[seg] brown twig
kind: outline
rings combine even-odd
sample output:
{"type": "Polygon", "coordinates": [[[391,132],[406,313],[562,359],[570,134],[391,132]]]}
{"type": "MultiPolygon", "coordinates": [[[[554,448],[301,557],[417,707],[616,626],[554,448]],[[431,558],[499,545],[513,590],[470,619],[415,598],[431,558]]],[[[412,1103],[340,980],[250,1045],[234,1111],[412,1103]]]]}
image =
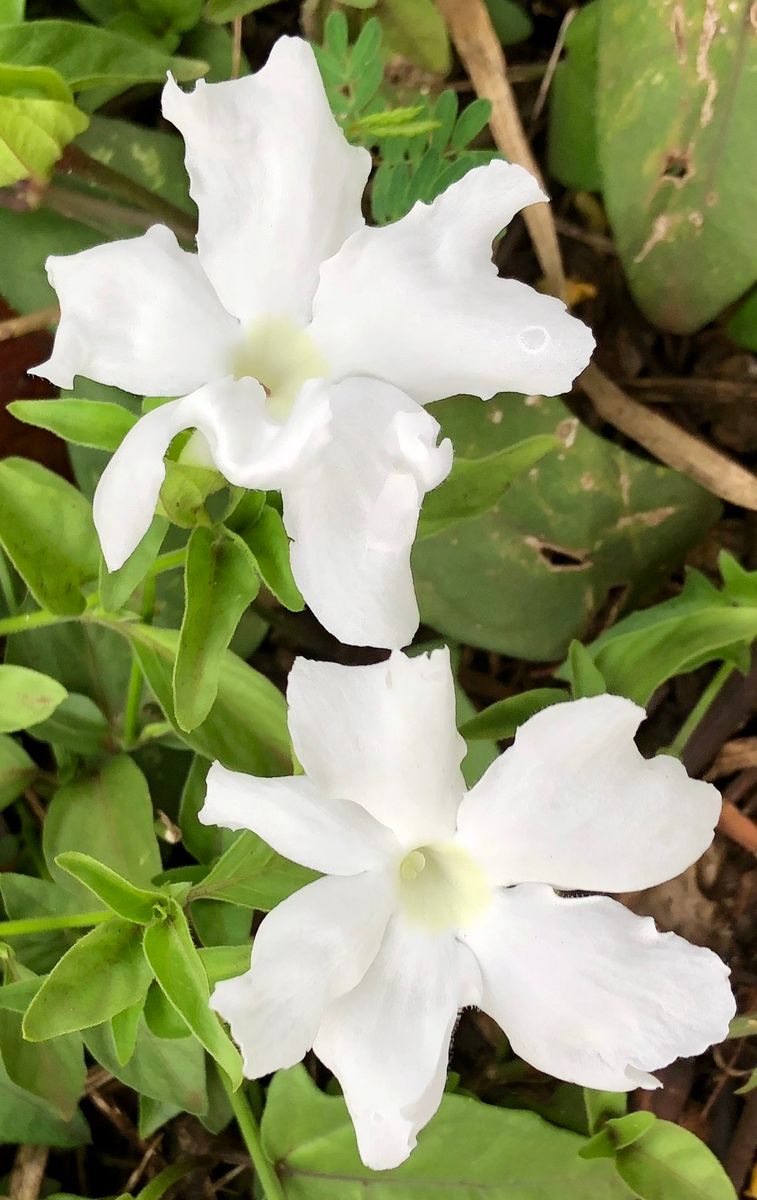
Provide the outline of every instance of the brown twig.
{"type": "Polygon", "coordinates": [[[40,1191],[44,1178],[49,1151],[49,1147],[24,1144],[19,1147],[15,1158],[10,1180],[9,1193],[11,1200],[38,1200],[40,1191]]]}
{"type": "Polygon", "coordinates": [[[239,77],[241,68],[242,46],[242,16],[236,16],[232,23],[232,57],[230,78],[235,79],[239,77]]]}
{"type": "Polygon", "coordinates": [[[531,114],[530,121],[532,127],[538,120],[543,110],[556,69],[563,49],[568,28],[576,14],[578,8],[574,7],[567,11],[560,26],[556,40],[548,61],[547,67],[541,82],[531,114]]]}
{"type": "Polygon", "coordinates": [[[58,321],[61,312],[56,304],[22,316],[13,317],[0,322],[0,343],[20,337],[30,333],[45,329],[58,321]]]}

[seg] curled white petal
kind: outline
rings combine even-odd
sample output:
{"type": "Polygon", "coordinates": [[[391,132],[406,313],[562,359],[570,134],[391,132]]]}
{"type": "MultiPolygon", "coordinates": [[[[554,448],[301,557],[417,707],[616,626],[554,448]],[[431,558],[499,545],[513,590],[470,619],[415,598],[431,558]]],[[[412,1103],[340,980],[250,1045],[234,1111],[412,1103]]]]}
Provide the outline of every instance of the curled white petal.
{"type": "Polygon", "coordinates": [[[395,651],[385,663],[351,667],[296,658],[288,682],[289,726],[295,751],[310,781],[326,796],[346,797],[365,808],[377,821],[392,829],[406,848],[449,838],[454,829],[455,813],[465,787],[459,765],[467,749],[455,726],[455,693],[447,648],[411,658],[395,651]]]}
{"type": "Polygon", "coordinates": [[[349,800],[322,795],[308,778],[301,776],[286,778],[260,778],[230,770],[215,761],[208,772],[205,804],[198,815],[202,823],[222,826],[231,830],[250,829],[286,858],[316,870],[336,875],[350,875],[384,866],[397,847],[395,837],[362,807],[349,800]]]}
{"type": "Polygon", "coordinates": [[[232,346],[238,337],[238,322],[224,310],[204,274],[196,256],[181,250],[172,232],[157,224],[140,237],[105,244],[68,256],[47,259],[48,277],[57,294],[62,313],[51,358],[31,371],[64,388],[71,388],[76,374],[138,394],[173,396],[191,391],[228,372],[232,346]]]}
{"type": "Polygon", "coordinates": [[[453,448],[447,439],[437,446],[438,422],[397,389],[375,379],[348,379],[334,386],[315,382],[308,385],[327,402],[332,415],[329,440],[307,466],[282,487],[285,526],[292,540],[292,569],[303,596],[322,624],[345,644],[399,647],[411,641],[419,621],[410,565],[410,555],[423,496],[450,472],[453,448]]]}
{"type": "Polygon", "coordinates": [[[246,377],[240,380],[225,379],[205,387],[181,399],[164,404],[143,416],[126,436],[101,476],[93,503],[93,515],[106,563],[111,571],[121,567],[149,528],[165,475],[164,456],[173,437],[184,429],[197,428],[205,437],[213,463],[230,483],[249,488],[279,487],[328,437],[329,412],[328,398],[319,392],[310,399],[309,385],[305,385],[285,423],[279,423],[268,416],[264,389],[254,380],[246,377]]]}
{"type": "Polygon", "coordinates": [[[479,962],[483,980],[482,1008],[497,1021],[508,1037],[515,1053],[537,1068],[560,1079],[593,1088],[619,1091],[660,1085],[651,1073],[679,1057],[697,1055],[726,1036],[735,1008],[726,966],[712,951],[691,945],[673,933],[658,933],[651,918],[640,918],[607,897],[561,898],[545,885],[528,884],[500,891],[491,907],[463,937],[479,962]]]}
{"type": "Polygon", "coordinates": [[[494,762],[461,804],[457,822],[461,840],[497,883],[545,882],[566,890],[627,892],[655,885],[677,875],[700,857],[711,841],[721,806],[721,797],[712,785],[689,778],[681,762],[666,755],[644,760],[634,742],[634,735],[645,714],[643,709],[623,697],[602,695],[550,707],[535,715],[519,729],[513,746],[494,762]]]}
{"type": "Polygon", "coordinates": [[[429,205],[418,203],[400,222],[380,228],[365,228],[352,235],[337,254],[322,266],[310,330],[339,376],[365,374],[391,381],[421,403],[464,392],[486,398],[505,390],[552,395],[565,392],[588,362],[595,342],[587,327],[568,314],[563,303],[512,280],[498,279],[492,259],[492,240],[520,208],[545,199],[535,179],[519,166],[498,161],[471,171],[429,205]]]}
{"type": "Polygon", "coordinates": [[[277,906],[263,921],[254,939],[251,969],[244,975],[217,983],[210,1006],[226,1020],[242,1052],[245,1074],[252,1079],[298,1062],[312,1046],[324,1011],[330,1002],[358,984],[375,957],[389,918],[388,888],[384,876],[371,872],[346,878],[326,877],[310,884],[277,906]]]}
{"type": "Polygon", "coordinates": [[[452,934],[430,934],[407,925],[399,916],[391,920],[379,952],[359,984],[327,1007],[313,1047],[318,1056],[338,1078],[356,1131],[362,1161],[373,1170],[391,1169],[404,1161],[415,1146],[418,1132],[438,1108],[444,1087],[451,1038],[460,1006],[480,996],[480,980],[475,962],[452,934]]]}
{"type": "Polygon", "coordinates": [[[183,93],[171,78],[163,92],[163,112],[184,136],[191,193],[199,209],[198,251],[204,268],[227,309],[245,322],[262,315],[286,316],[298,322],[308,322],[320,263],[335,253],[346,237],[362,226],[361,197],[372,164],[368,151],[348,145],[330,110],[312,48],[299,38],[282,37],[277,41],[263,70],[244,78],[215,84],[197,83],[192,93],[183,93]]]}

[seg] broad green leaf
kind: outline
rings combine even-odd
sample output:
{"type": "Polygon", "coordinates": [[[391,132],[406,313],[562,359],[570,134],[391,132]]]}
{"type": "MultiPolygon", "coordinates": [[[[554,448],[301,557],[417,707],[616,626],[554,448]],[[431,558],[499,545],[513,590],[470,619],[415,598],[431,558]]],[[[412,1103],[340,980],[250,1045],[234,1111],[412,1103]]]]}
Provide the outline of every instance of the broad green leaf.
{"type": "Polygon", "coordinates": [[[33,781],[38,773],[37,766],[22,747],[14,739],[0,734],[0,811],[18,798],[33,781]]]}
{"type": "Polygon", "coordinates": [[[566,187],[582,191],[599,192],[602,185],[597,149],[596,106],[599,26],[602,8],[601,0],[594,0],[574,12],[565,34],[565,53],[555,70],[550,95],[548,146],[549,172],[566,187]]]}
{"type": "Polygon", "coordinates": [[[23,1025],[24,1036],[31,1041],[47,1040],[63,1034],[97,1025],[140,1000],[146,993],[152,974],[142,952],[142,929],[130,922],[114,917],[105,923],[94,928],[77,942],[60,960],[48,976],[27,1010],[23,1025]]]}
{"type": "Polygon", "coordinates": [[[77,144],[89,155],[194,216],[196,208],[188,193],[188,181],[184,165],[184,148],[180,139],[166,131],[150,128],[127,121],[97,114],[92,116],[90,126],[77,140],[77,144]]]}
{"type": "Polygon", "coordinates": [[[57,865],[92,891],[109,908],[126,921],[143,925],[153,921],[155,904],[165,899],[163,893],[141,889],[136,887],[117,873],[88,855],[75,851],[66,851],[56,857],[57,865]]]}
{"type": "Polygon", "coordinates": [[[618,1151],[627,1148],[639,1140],[657,1121],[656,1114],[643,1110],[639,1110],[605,1121],[599,1131],[579,1150],[580,1156],[588,1160],[609,1157],[615,1157],[618,1151]]]}
{"type": "Polygon", "coordinates": [[[136,1047],[139,1025],[144,1005],[143,999],[139,999],[135,1003],[115,1014],[111,1019],[111,1028],[114,1050],[120,1066],[124,1066],[133,1057],[136,1047]]]}
{"type": "Polygon", "coordinates": [[[97,576],[99,558],[90,505],[78,491],[59,476],[36,463],[20,458],[8,458],[0,463],[0,543],[40,605],[60,615],[76,615],[83,610],[85,603],[81,590],[83,584],[97,576]]]}
{"type": "Polygon", "coordinates": [[[149,685],[170,722],[196,752],[211,760],[217,759],[231,769],[259,775],[272,775],[287,772],[290,765],[289,742],[284,698],[271,683],[230,652],[225,653],[221,666],[218,695],[207,719],[189,734],[181,733],[173,707],[171,680],[178,644],[178,631],[130,623],[118,626],[118,630],[132,642],[149,685]]]}
{"type": "Polygon", "coordinates": [[[26,0],[0,0],[0,25],[21,23],[24,19],[26,3],[26,0]]]}
{"type": "Polygon", "coordinates": [[[27,1144],[66,1148],[82,1146],[90,1140],[89,1128],[81,1113],[77,1112],[71,1121],[64,1121],[53,1113],[47,1103],[14,1085],[0,1062],[0,1142],[12,1144],[27,1144]]]}
{"type": "Polygon", "coordinates": [[[249,907],[212,899],[191,900],[189,907],[191,922],[199,944],[205,948],[229,945],[250,946],[253,914],[249,907]]]}
{"type": "Polygon", "coordinates": [[[210,991],[207,977],[192,940],[185,917],[178,905],[172,904],[165,917],[144,931],[144,955],[166,997],[208,1052],[227,1074],[234,1088],[238,1087],[242,1080],[242,1065],[238,1052],[209,1006],[210,991]]]}
{"type": "Polygon", "coordinates": [[[97,755],[113,748],[110,727],[99,707],[89,697],[74,693],[67,695],[51,717],[33,726],[30,732],[35,739],[85,755],[97,755]]]}
{"type": "Polygon", "coordinates": [[[538,688],[503,699],[483,709],[460,726],[460,733],[468,739],[475,740],[492,738],[498,740],[507,739],[514,736],[519,726],[538,712],[554,704],[563,702],[569,699],[569,695],[564,689],[552,688],[538,688]]]}
{"type": "Polygon", "coordinates": [[[134,592],[143,582],[147,573],[159,553],[168,529],[168,524],[165,518],[155,515],[149,529],[135,550],[119,570],[109,572],[103,560],[100,569],[99,591],[102,607],[109,612],[118,612],[127,602],[134,592]]]}
{"type": "Polygon", "coordinates": [[[249,943],[245,945],[217,946],[200,948],[198,952],[209,981],[211,988],[217,983],[225,979],[235,977],[244,973],[250,968],[251,950],[249,943]]]}
{"type": "MultiPolygon", "coordinates": [[[[88,119],[72,102],[64,100],[2,94],[3,84],[3,68],[0,64],[0,187],[9,187],[22,180],[30,179],[43,184],[51,174],[66,145],[87,127],[88,119]]],[[[0,41],[4,29],[0,25],[0,41]]]]}
{"type": "Polygon", "coordinates": [[[8,303],[21,312],[30,312],[56,303],[56,295],[46,276],[45,261],[50,254],[72,254],[102,242],[102,234],[56,213],[43,209],[19,213],[0,207],[0,242],[3,248],[3,294],[8,303]]]}
{"type": "Polygon", "coordinates": [[[269,6],[279,0],[206,0],[203,14],[206,20],[215,24],[224,24],[269,6]]]}
{"type": "Polygon", "coordinates": [[[588,650],[579,641],[574,640],[569,647],[568,662],[566,677],[570,685],[573,699],[577,699],[599,695],[608,692],[606,682],[588,650]]]}
{"type": "Polygon", "coordinates": [[[424,537],[442,531],[462,520],[481,515],[494,506],[514,481],[550,453],[561,447],[563,443],[553,435],[545,434],[525,439],[488,456],[478,459],[455,458],[450,476],[426,496],[419,523],[418,537],[424,537]]]}
{"type": "Polygon", "coordinates": [[[517,0],[486,0],[486,5],[498,38],[503,46],[514,45],[526,40],[530,37],[533,31],[533,23],[527,12],[517,0]]]}
{"type": "Polygon", "coordinates": [[[626,1114],[628,1102],[628,1093],[606,1091],[587,1088],[581,1088],[587,1120],[588,1133],[593,1135],[607,1120],[621,1117],[626,1114]]]}
{"type": "Polygon", "coordinates": [[[179,81],[195,80],[204,73],[205,63],[170,55],[157,48],[136,42],[131,38],[78,21],[52,20],[40,20],[0,27],[0,61],[8,64],[36,66],[41,63],[58,71],[74,92],[112,84],[127,86],[138,83],[151,82],[162,84],[169,69],[179,81]]]}
{"type": "Polygon", "coordinates": [[[196,754],[189,771],[182,792],[179,810],[178,823],[182,832],[182,842],[190,854],[200,863],[209,863],[223,853],[234,839],[234,833],[219,827],[202,825],[198,819],[198,814],[204,803],[206,790],[206,779],[210,761],[196,754]]]}
{"type": "Polygon", "coordinates": [[[8,410],[19,420],[27,424],[50,431],[65,440],[79,445],[114,452],[136,421],[136,417],[121,405],[107,402],[74,398],[69,399],[33,400],[17,400],[8,405],[8,410]]]}
{"type": "Polygon", "coordinates": [[[725,324],[726,331],[736,344],[752,352],[757,352],[757,288],[754,288],[728,319],[725,324]]]}
{"type": "Polygon", "coordinates": [[[449,39],[445,23],[433,0],[378,0],[375,11],[380,20],[385,43],[394,52],[427,71],[443,76],[449,72],[451,65],[449,39]]]}
{"type": "Polygon", "coordinates": [[[65,1121],[71,1121],[76,1115],[78,1102],[84,1091],[86,1073],[81,1038],[74,1034],[60,1037],[51,1042],[41,1044],[27,1042],[22,1035],[22,1015],[16,1011],[0,1011],[0,1060],[6,1074],[14,1085],[45,1103],[56,1116],[65,1121]]]}
{"type": "Polygon", "coordinates": [[[154,981],[148,991],[144,1006],[144,1017],[148,1027],[156,1036],[163,1039],[172,1040],[190,1036],[191,1031],[184,1020],[166,997],[159,985],[154,981]]]}
{"type": "Polygon", "coordinates": [[[238,529],[239,536],[252,554],[264,583],[283,605],[291,611],[302,611],[305,603],[292,575],[290,560],[290,542],[279,513],[273,507],[265,506],[256,520],[238,529]]]}
{"type": "Polygon", "coordinates": [[[215,899],[264,911],[268,911],[301,887],[317,878],[317,873],[285,859],[274,851],[255,834],[244,830],[191,893],[192,899],[215,899]]]}
{"type": "MultiPolygon", "coordinates": [[[[748,649],[757,635],[757,595],[751,603],[735,603],[727,587],[720,591],[698,572],[689,571],[682,594],[672,599],[629,615],[603,634],[586,649],[606,681],[608,690],[646,705],[654,691],[666,680],[715,660],[731,661],[745,668],[748,664],[748,649]]],[[[562,678],[567,668],[563,667],[556,673],[562,678]]]]}
{"type": "MultiPolygon", "coordinates": [[[[709,1148],[691,1132],[683,1127],[664,1120],[656,1120],[649,1128],[627,1145],[617,1145],[615,1153],[615,1165],[620,1176],[641,1200],[737,1200],[736,1192],[723,1167],[709,1148]]],[[[610,1121],[605,1128],[615,1126],[641,1114],[630,1114],[618,1122],[610,1121]]]]}
{"type": "Polygon", "coordinates": [[[287,1200],[351,1200],[358,1196],[374,1200],[499,1200],[631,1200],[633,1195],[607,1162],[585,1162],[576,1153],[586,1139],[550,1125],[535,1113],[497,1108],[463,1096],[444,1095],[439,1111],[422,1134],[417,1147],[406,1162],[391,1171],[371,1172],[358,1157],[353,1128],[342,1098],[320,1093],[301,1065],[275,1074],[261,1124],[264,1147],[282,1177],[287,1200]]]}
{"type": "Polygon", "coordinates": [[[415,544],[412,567],[423,621],[448,639],[513,656],[547,661],[561,658],[573,637],[581,638],[593,616],[608,602],[633,606],[680,562],[688,547],[699,541],[719,510],[716,500],[683,476],[628,454],[581,426],[559,399],[502,395],[486,403],[462,396],[433,405],[431,410],[451,439],[457,456],[472,460],[537,434],[560,436],[565,447],[534,466],[486,513],[415,544]]]}
{"type": "MultiPolygon", "coordinates": [[[[83,906],[78,897],[73,897],[57,884],[45,879],[8,872],[0,872],[0,891],[8,918],[13,920],[37,917],[58,917],[70,913],[82,911],[83,906]]],[[[13,949],[19,961],[33,972],[43,974],[51,969],[70,945],[72,936],[70,931],[61,930],[21,936],[13,939],[13,949]]],[[[88,895],[89,907],[94,908],[92,897],[88,895]]]]}
{"type": "Polygon", "coordinates": [[[185,611],[179,638],[173,676],[173,701],[176,720],[182,730],[191,731],[206,719],[216,699],[223,658],[242,615],[259,590],[259,579],[254,560],[242,540],[230,531],[217,532],[199,526],[192,533],[188,541],[185,568],[185,611]]]}
{"type": "Polygon", "coordinates": [[[681,5],[662,5],[656,0],[602,0],[599,36],[599,76],[597,92],[597,131],[604,200],[631,291],[647,318],[663,329],[685,334],[702,327],[753,284],[757,275],[757,230],[752,219],[751,198],[757,188],[757,158],[751,153],[753,116],[757,103],[757,43],[744,4],[721,4],[711,0],[693,0],[681,5]]]}
{"type": "Polygon", "coordinates": [[[146,782],[141,772],[130,757],[124,755],[108,760],[98,772],[59,789],[50,803],[43,832],[43,849],[50,874],[66,891],[78,897],[84,909],[93,907],[91,891],[73,878],[56,863],[57,857],[67,851],[81,851],[138,886],[147,885],[161,870],[160,854],[153,827],[153,810],[146,782]]]}
{"type": "Polygon", "coordinates": [[[0,666],[0,732],[13,732],[33,726],[47,719],[65,699],[68,693],[55,679],[24,667],[6,664],[0,666]]]}
{"type": "Polygon", "coordinates": [[[205,1057],[203,1048],[195,1038],[169,1040],[157,1038],[149,1029],[140,1015],[133,1054],[125,1064],[118,1061],[110,1024],[90,1029],[84,1033],[85,1046],[95,1059],[118,1079],[138,1093],[160,1103],[172,1104],[185,1111],[197,1114],[206,1111],[208,1104],[205,1057]]]}

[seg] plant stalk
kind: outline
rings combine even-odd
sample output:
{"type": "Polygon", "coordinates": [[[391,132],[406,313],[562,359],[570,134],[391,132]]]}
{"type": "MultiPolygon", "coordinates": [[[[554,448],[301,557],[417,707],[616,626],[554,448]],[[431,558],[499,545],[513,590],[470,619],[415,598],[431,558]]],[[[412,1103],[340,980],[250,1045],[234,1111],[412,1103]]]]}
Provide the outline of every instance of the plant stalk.
{"type": "Polygon", "coordinates": [[[258,1124],[242,1087],[234,1092],[222,1072],[220,1072],[241,1134],[249,1153],[266,1200],[285,1200],[283,1188],[273,1164],[267,1156],[263,1148],[258,1124]]]}
{"type": "Polygon", "coordinates": [[[719,695],[725,684],[734,672],[735,668],[731,663],[722,663],[702,693],[698,701],[682,725],[671,743],[666,747],[660,750],[659,753],[673,755],[680,758],[691,737],[719,695]]]}
{"type": "Polygon", "coordinates": [[[56,916],[36,917],[5,921],[0,921],[0,940],[11,937],[48,932],[50,931],[92,927],[103,923],[112,918],[113,913],[109,910],[96,911],[56,916]]]}

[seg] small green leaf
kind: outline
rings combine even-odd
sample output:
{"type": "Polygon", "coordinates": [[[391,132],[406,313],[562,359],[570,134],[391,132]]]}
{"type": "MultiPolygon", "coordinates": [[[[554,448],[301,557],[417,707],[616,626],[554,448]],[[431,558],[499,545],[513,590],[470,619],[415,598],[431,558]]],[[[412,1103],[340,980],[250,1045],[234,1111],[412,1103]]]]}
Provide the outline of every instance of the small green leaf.
{"type": "Polygon", "coordinates": [[[108,571],[106,564],[101,560],[99,588],[102,607],[108,612],[118,612],[128,601],[136,589],[140,586],[159,553],[168,529],[168,524],[165,518],[155,515],[149,529],[137,547],[120,569],[113,572],[108,571]]]}
{"type": "Polygon", "coordinates": [[[97,576],[99,555],[90,505],[74,487],[57,475],[36,463],[21,458],[8,458],[0,463],[0,543],[39,604],[59,615],[77,615],[83,610],[85,603],[81,590],[83,584],[97,576]]]}
{"type": "Polygon", "coordinates": [[[110,727],[101,710],[89,697],[75,693],[69,693],[51,717],[36,725],[29,731],[34,738],[82,755],[98,755],[112,748],[110,727]]]}
{"type": "Polygon", "coordinates": [[[214,24],[224,24],[276,3],[278,0],[207,0],[203,10],[203,15],[206,20],[214,24]]]}
{"type": "Polygon", "coordinates": [[[11,738],[0,734],[0,811],[18,798],[33,781],[38,773],[38,767],[19,744],[11,738]]]}
{"type": "Polygon", "coordinates": [[[292,575],[290,560],[290,543],[280,515],[273,507],[265,506],[256,521],[239,530],[239,536],[252,554],[265,584],[281,603],[291,611],[301,611],[304,607],[304,601],[292,575]]]}
{"type": "Polygon", "coordinates": [[[187,548],[185,571],[185,611],[180,633],[173,676],[174,717],[183,731],[191,731],[206,719],[216,699],[223,657],[242,615],[258,591],[259,579],[253,558],[240,538],[229,531],[217,532],[199,526],[191,534],[187,548]]]}
{"type": "Polygon", "coordinates": [[[208,759],[195,755],[182,790],[179,810],[178,823],[182,833],[182,842],[190,854],[200,863],[209,863],[223,852],[234,838],[234,834],[228,830],[202,824],[198,819],[198,814],[204,803],[206,791],[206,778],[210,763],[208,759]]]}
{"type": "Polygon", "coordinates": [[[376,11],[382,24],[384,39],[391,50],[427,71],[443,76],[449,72],[451,65],[449,38],[445,23],[433,0],[378,0],[376,11]]]}
{"type": "MultiPolygon", "coordinates": [[[[708,1147],[690,1131],[676,1124],[657,1119],[648,1129],[630,1143],[618,1146],[615,1162],[618,1173],[641,1200],[713,1200],[737,1200],[735,1190],[722,1165],[708,1147]]],[[[637,1117],[642,1114],[628,1114],[637,1117]]]]}
{"type": "Polygon", "coordinates": [[[251,952],[251,947],[249,943],[242,945],[222,945],[200,948],[198,952],[209,981],[211,988],[224,979],[236,977],[246,972],[250,968],[251,952]]]}
{"type": "Polygon", "coordinates": [[[40,1041],[99,1024],[140,1000],[146,993],[152,974],[142,952],[140,927],[115,917],[86,934],[63,956],[40,988],[25,1015],[23,1026],[24,1036],[31,1041],[40,1041]]]}
{"type": "Polygon", "coordinates": [[[130,1061],[134,1054],[136,1047],[139,1025],[145,1001],[141,998],[134,1003],[111,1017],[111,1027],[114,1047],[119,1064],[123,1066],[130,1061]]]}
{"type": "Polygon", "coordinates": [[[88,855],[75,851],[66,851],[56,857],[56,864],[91,890],[109,908],[125,920],[138,924],[149,924],[154,918],[154,905],[164,899],[163,893],[138,888],[111,869],[88,855]]]}
{"type": "Polygon", "coordinates": [[[210,992],[207,977],[191,938],[185,917],[178,905],[171,904],[164,919],[144,931],[144,954],[164,994],[204,1047],[226,1073],[235,1089],[242,1083],[242,1065],[238,1052],[209,1006],[210,992]]]}
{"type": "Polygon", "coordinates": [[[728,1039],[739,1039],[757,1034],[757,1012],[736,1016],[730,1023],[728,1035],[728,1039]]]}
{"type": "Polygon", "coordinates": [[[753,288],[738,306],[725,323],[725,331],[737,345],[752,352],[757,352],[757,288],[753,288]]]}
{"type": "Polygon", "coordinates": [[[55,679],[24,667],[12,665],[0,665],[0,732],[13,732],[33,726],[47,719],[65,699],[68,694],[65,688],[55,679]]]}
{"type": "Polygon", "coordinates": [[[17,400],[8,405],[8,411],[19,420],[29,425],[47,430],[69,442],[82,446],[113,452],[136,422],[136,416],[120,405],[103,401],[80,399],[17,400]]]}
{"type": "Polygon", "coordinates": [[[144,1017],[148,1027],[155,1036],[169,1040],[173,1040],[190,1036],[191,1032],[187,1024],[167,998],[158,984],[154,982],[148,991],[144,1006],[144,1017]]]}
{"type": "Polygon", "coordinates": [[[199,884],[194,887],[190,895],[192,900],[207,898],[245,906],[259,910],[268,911],[301,887],[318,877],[315,872],[288,861],[274,851],[252,832],[243,831],[199,884]]]}
{"type": "Polygon", "coordinates": [[[488,122],[491,114],[491,103],[484,99],[477,99],[468,105],[461,114],[456,123],[450,139],[450,146],[453,150],[460,151],[467,147],[480,132],[484,129],[488,122]]]}
{"type": "Polygon", "coordinates": [[[570,645],[568,655],[568,669],[566,673],[571,689],[573,699],[596,696],[607,692],[607,685],[601,672],[597,667],[590,653],[579,641],[574,639],[570,645]]]}
{"type": "MultiPolygon", "coordinates": [[[[8,95],[4,93],[6,68],[0,65],[0,187],[8,187],[28,178],[42,183],[48,179],[65,146],[86,129],[90,119],[69,100],[8,95]]],[[[36,72],[37,68],[13,68],[15,74],[23,69],[36,72]]]]}
{"type": "Polygon", "coordinates": [[[643,1111],[635,1111],[626,1115],[605,1121],[602,1127],[582,1148],[579,1152],[582,1158],[589,1159],[609,1157],[615,1157],[619,1151],[638,1141],[658,1120],[654,1113],[643,1111]]]}
{"type": "Polygon", "coordinates": [[[552,688],[538,688],[498,701],[484,709],[461,725],[460,732],[466,739],[475,740],[493,739],[500,740],[513,737],[519,727],[533,715],[554,704],[567,701],[570,697],[564,689],[552,688]]]}
{"type": "Polygon", "coordinates": [[[440,485],[426,496],[420,518],[418,537],[423,538],[442,531],[459,521],[480,515],[493,507],[513,482],[561,444],[555,436],[544,434],[525,439],[484,458],[468,460],[463,458],[455,458],[450,476],[440,485]]]}
{"type": "Polygon", "coordinates": [[[587,1088],[582,1088],[583,1099],[587,1122],[588,1131],[591,1135],[595,1134],[607,1120],[624,1116],[627,1111],[628,1098],[627,1093],[606,1091],[587,1088]]]}

